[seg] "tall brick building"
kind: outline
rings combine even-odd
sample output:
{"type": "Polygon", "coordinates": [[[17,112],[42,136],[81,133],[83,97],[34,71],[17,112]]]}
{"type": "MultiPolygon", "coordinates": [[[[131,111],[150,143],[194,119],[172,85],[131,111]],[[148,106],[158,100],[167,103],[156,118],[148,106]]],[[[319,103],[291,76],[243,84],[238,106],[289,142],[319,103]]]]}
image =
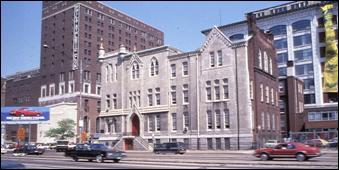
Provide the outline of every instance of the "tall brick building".
{"type": "Polygon", "coordinates": [[[163,32],[123,13],[109,7],[99,2],[93,1],[43,1],[41,32],[41,55],[40,70],[41,74],[40,93],[39,103],[44,106],[62,102],[77,102],[79,114],[78,121],[84,119],[83,124],[85,132],[95,133],[96,118],[100,111],[101,74],[99,65],[97,62],[98,51],[99,45],[102,40],[107,51],[113,51],[123,44],[129,50],[136,48],[136,50],[142,50],[158,46],[163,45],[164,39],[163,32]]]}
{"type": "Polygon", "coordinates": [[[121,149],[149,149],[147,143],[156,143],[172,141],[184,142],[191,149],[241,149],[250,148],[257,143],[262,144],[269,139],[280,139],[278,96],[278,72],[275,60],[276,54],[273,42],[273,36],[260,31],[256,26],[255,18],[250,14],[247,19],[250,38],[240,41],[232,41],[215,27],[209,32],[203,45],[199,50],[183,53],[179,50],[168,46],[157,47],[146,50],[129,52],[122,46],[119,51],[106,53],[102,47],[99,52],[99,60],[102,64],[101,68],[102,76],[102,97],[101,110],[97,124],[101,134],[99,141],[103,142],[121,149]]]}

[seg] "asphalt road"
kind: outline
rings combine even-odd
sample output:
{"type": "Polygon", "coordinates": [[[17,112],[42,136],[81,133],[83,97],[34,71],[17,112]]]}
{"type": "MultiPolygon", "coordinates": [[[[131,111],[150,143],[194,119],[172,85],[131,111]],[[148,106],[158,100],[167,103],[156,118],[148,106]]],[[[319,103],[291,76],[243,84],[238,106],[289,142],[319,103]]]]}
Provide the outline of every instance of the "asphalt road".
{"type": "Polygon", "coordinates": [[[221,152],[215,151],[190,151],[183,155],[167,154],[159,154],[159,155],[149,152],[127,152],[128,157],[122,160],[118,163],[114,163],[110,160],[108,160],[103,163],[89,162],[86,160],[79,160],[79,162],[74,162],[70,157],[64,157],[62,152],[46,151],[45,154],[41,155],[14,156],[10,153],[1,155],[1,160],[14,160],[24,164],[28,168],[32,168],[37,169],[41,168],[48,169],[59,169],[61,168],[76,169],[154,169],[178,168],[185,169],[193,169],[218,168],[222,169],[229,168],[243,168],[250,169],[248,168],[263,169],[282,169],[286,168],[293,169],[338,169],[338,151],[325,152],[321,157],[313,158],[308,161],[300,162],[293,159],[282,158],[271,161],[261,161],[253,156],[252,155],[253,151],[225,151],[221,152]]]}

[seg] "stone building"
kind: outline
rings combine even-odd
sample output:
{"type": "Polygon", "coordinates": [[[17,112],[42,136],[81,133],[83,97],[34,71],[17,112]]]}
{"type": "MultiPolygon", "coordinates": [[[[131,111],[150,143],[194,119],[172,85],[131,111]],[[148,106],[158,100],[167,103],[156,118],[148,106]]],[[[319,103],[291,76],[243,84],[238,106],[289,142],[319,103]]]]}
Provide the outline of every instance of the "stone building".
{"type": "Polygon", "coordinates": [[[101,111],[99,117],[100,141],[121,149],[150,149],[149,143],[159,143],[169,141],[183,142],[191,149],[241,149],[250,148],[256,144],[262,144],[268,139],[280,139],[278,96],[278,72],[275,60],[276,55],[272,36],[263,32],[257,28],[254,16],[248,15],[249,38],[238,41],[232,41],[215,26],[208,34],[204,44],[199,50],[184,53],[177,49],[167,46],[163,46],[140,51],[127,51],[123,45],[118,51],[105,53],[103,46],[100,47],[98,59],[101,63],[102,83],[101,111]]]}

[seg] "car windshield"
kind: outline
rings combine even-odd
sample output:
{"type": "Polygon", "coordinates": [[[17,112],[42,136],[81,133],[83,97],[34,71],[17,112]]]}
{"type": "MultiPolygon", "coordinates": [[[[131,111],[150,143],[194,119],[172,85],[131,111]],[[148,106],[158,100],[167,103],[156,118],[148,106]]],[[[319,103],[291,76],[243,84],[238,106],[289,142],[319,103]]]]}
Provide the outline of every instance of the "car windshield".
{"type": "Polygon", "coordinates": [[[68,141],[57,141],[57,144],[60,145],[68,145],[68,141]]]}

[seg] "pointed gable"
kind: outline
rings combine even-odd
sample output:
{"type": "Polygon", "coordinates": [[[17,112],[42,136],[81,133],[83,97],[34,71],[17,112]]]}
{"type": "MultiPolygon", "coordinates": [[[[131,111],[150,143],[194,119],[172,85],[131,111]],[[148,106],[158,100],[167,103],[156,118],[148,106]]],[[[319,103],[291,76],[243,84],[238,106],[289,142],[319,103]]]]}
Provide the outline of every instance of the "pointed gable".
{"type": "Polygon", "coordinates": [[[232,41],[226,36],[225,36],[215,25],[212,30],[211,30],[207,36],[206,40],[204,44],[200,50],[202,52],[212,43],[216,40],[221,40],[226,46],[230,46],[232,45],[232,41]]]}
{"type": "Polygon", "coordinates": [[[134,62],[137,62],[141,67],[143,64],[143,63],[137,54],[138,53],[132,53],[130,59],[129,66],[132,66],[134,62]]]}

